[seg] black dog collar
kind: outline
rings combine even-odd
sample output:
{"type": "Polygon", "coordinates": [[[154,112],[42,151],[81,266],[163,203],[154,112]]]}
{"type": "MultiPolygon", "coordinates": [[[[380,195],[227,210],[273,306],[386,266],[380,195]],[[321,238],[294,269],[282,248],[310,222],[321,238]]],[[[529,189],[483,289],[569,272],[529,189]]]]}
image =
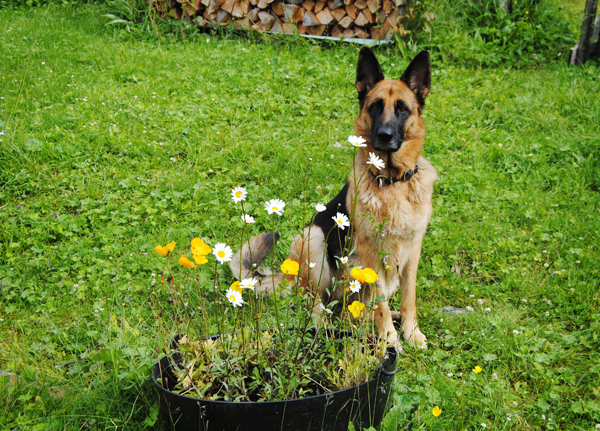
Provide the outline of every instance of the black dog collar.
{"type": "Polygon", "coordinates": [[[414,169],[405,171],[400,177],[386,177],[382,175],[375,175],[369,168],[369,171],[373,177],[377,180],[380,189],[385,185],[390,185],[397,182],[402,181],[407,181],[411,179],[418,171],[418,163],[414,169]]]}

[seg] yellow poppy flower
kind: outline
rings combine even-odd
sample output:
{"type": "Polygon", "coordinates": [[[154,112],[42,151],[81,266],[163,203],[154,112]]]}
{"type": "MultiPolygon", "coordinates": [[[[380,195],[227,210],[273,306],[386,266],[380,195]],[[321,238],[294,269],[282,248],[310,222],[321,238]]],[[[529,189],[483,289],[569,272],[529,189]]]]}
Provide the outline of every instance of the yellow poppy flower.
{"type": "Polygon", "coordinates": [[[241,288],[240,281],[235,281],[230,287],[230,289],[239,292],[241,295],[243,291],[243,289],[241,288]]]}
{"type": "Polygon", "coordinates": [[[365,277],[364,275],[361,267],[354,267],[351,271],[350,275],[354,278],[361,283],[365,281],[365,277]]]}
{"type": "Polygon", "coordinates": [[[436,417],[440,416],[442,412],[442,409],[439,408],[439,406],[435,406],[432,411],[432,414],[436,417]]]}
{"type": "Polygon", "coordinates": [[[364,268],[362,271],[365,277],[365,282],[369,283],[373,283],[377,281],[378,280],[378,276],[376,272],[373,269],[369,268],[364,268]]]}
{"type": "Polygon", "coordinates": [[[351,312],[354,317],[354,318],[358,318],[360,315],[362,310],[365,306],[364,304],[359,301],[355,301],[350,305],[348,307],[349,311],[351,312]]]}
{"type": "Polygon", "coordinates": [[[290,259],[286,259],[281,266],[281,269],[283,273],[293,275],[298,275],[299,267],[299,263],[290,259]]]}
{"type": "Polygon", "coordinates": [[[196,265],[192,262],[184,255],[182,255],[179,260],[179,264],[187,268],[194,268],[196,265]]]}
{"type": "Polygon", "coordinates": [[[483,369],[479,366],[475,366],[475,367],[472,371],[477,374],[481,372],[482,370],[483,369]]]}
{"type": "Polygon", "coordinates": [[[202,239],[198,238],[194,238],[191,242],[191,250],[193,255],[200,255],[204,256],[211,253],[212,251],[211,247],[206,244],[205,243],[202,239]]]}
{"type": "Polygon", "coordinates": [[[168,256],[174,249],[177,243],[176,242],[172,242],[164,246],[158,245],[153,249],[157,252],[163,256],[168,256]]]}
{"type": "Polygon", "coordinates": [[[198,265],[202,265],[208,262],[208,259],[203,255],[201,255],[193,254],[193,258],[196,264],[198,265]]]}

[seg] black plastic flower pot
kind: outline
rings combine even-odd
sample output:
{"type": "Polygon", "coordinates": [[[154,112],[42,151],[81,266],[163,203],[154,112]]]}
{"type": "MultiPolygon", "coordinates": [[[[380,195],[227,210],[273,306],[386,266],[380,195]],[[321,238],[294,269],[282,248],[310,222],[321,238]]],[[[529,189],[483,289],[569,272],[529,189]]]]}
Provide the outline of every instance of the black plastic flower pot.
{"type": "Polygon", "coordinates": [[[165,357],[153,367],[152,377],[160,396],[161,409],[175,431],[190,431],[194,430],[211,431],[308,431],[312,430],[329,431],[347,431],[350,420],[356,429],[365,429],[380,424],[389,406],[393,379],[396,371],[397,353],[396,348],[388,347],[386,354],[369,381],[347,389],[325,394],[291,400],[262,402],[240,402],[214,401],[184,396],[171,391],[177,385],[177,379],[171,369],[171,362],[180,362],[181,358],[176,352],[171,358],[165,357]]]}

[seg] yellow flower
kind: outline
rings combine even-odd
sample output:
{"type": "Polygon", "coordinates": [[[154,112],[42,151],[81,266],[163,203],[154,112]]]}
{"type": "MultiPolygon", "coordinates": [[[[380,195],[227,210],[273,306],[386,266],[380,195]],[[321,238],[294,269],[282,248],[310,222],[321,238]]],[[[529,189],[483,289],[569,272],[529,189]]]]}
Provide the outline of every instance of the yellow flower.
{"type": "Polygon", "coordinates": [[[198,238],[194,238],[191,242],[191,250],[193,255],[199,255],[204,256],[211,253],[212,251],[211,247],[206,244],[205,243],[202,239],[198,238]]]}
{"type": "Polygon", "coordinates": [[[299,267],[299,263],[290,259],[286,259],[281,266],[281,269],[283,273],[291,275],[298,275],[299,267]]]}
{"type": "Polygon", "coordinates": [[[477,365],[477,366],[474,367],[472,371],[477,374],[481,372],[482,370],[482,368],[481,367],[477,365]]]}
{"type": "Polygon", "coordinates": [[[365,282],[369,283],[373,283],[378,280],[378,276],[373,269],[367,268],[362,269],[361,267],[356,267],[352,269],[352,270],[350,275],[354,278],[361,283],[365,282]]]}
{"type": "Polygon", "coordinates": [[[196,265],[187,258],[184,253],[184,255],[181,256],[179,260],[179,264],[187,268],[194,268],[196,265]]]}
{"type": "Polygon", "coordinates": [[[436,417],[440,416],[442,412],[442,409],[439,408],[439,406],[435,406],[432,410],[432,414],[436,417]]]}
{"type": "Polygon", "coordinates": [[[230,287],[230,289],[239,292],[241,295],[243,291],[243,289],[241,288],[240,281],[235,281],[230,287]]]}
{"type": "Polygon", "coordinates": [[[354,318],[358,318],[360,315],[362,310],[365,306],[364,304],[359,301],[355,301],[350,305],[348,307],[349,311],[351,312],[354,317],[354,318]]]}
{"type": "Polygon", "coordinates": [[[158,245],[153,249],[163,256],[165,256],[170,255],[170,254],[174,249],[177,243],[176,242],[172,242],[164,246],[158,245]]]}
{"type": "Polygon", "coordinates": [[[365,276],[365,282],[369,283],[373,283],[377,281],[378,277],[377,273],[373,270],[369,268],[365,268],[364,270],[363,268],[363,273],[365,276]]]}
{"type": "Polygon", "coordinates": [[[193,258],[196,264],[198,265],[202,265],[208,262],[208,259],[203,255],[201,255],[193,254],[193,258]]]}

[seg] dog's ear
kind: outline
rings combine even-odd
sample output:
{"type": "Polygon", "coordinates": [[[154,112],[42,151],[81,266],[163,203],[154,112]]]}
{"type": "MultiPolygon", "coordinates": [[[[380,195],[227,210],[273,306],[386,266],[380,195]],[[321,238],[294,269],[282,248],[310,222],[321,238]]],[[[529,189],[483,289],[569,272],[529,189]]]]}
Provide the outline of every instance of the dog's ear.
{"type": "Polygon", "coordinates": [[[424,105],[426,96],[428,95],[431,87],[431,70],[430,57],[428,51],[421,51],[412,61],[407,68],[400,79],[402,81],[414,92],[422,109],[424,105]]]}
{"type": "Polygon", "coordinates": [[[358,92],[358,95],[360,107],[362,109],[366,95],[376,84],[384,79],[383,73],[379,63],[372,51],[367,47],[363,47],[360,52],[357,67],[357,73],[355,86],[358,92]]]}

